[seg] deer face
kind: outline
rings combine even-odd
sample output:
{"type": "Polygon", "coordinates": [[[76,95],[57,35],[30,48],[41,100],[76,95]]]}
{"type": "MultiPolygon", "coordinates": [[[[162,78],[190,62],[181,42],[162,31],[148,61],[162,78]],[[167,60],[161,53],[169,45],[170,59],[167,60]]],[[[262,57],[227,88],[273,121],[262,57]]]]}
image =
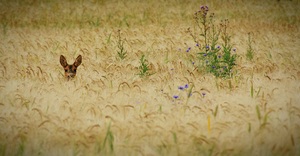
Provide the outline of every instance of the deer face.
{"type": "Polygon", "coordinates": [[[60,63],[63,67],[65,71],[65,77],[69,80],[70,78],[74,78],[76,74],[77,67],[81,64],[82,60],[82,56],[80,55],[76,58],[75,62],[71,65],[68,64],[66,59],[62,54],[60,57],[60,63]]]}

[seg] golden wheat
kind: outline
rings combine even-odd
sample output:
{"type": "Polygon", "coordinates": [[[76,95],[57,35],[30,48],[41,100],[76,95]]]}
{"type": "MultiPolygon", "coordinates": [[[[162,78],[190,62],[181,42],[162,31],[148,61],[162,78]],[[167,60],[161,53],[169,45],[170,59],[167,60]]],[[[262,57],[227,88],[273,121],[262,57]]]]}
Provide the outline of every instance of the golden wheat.
{"type": "Polygon", "coordinates": [[[300,3],[296,1],[212,1],[202,4],[196,1],[106,1],[5,1],[0,3],[0,20],[1,24],[0,41],[0,155],[214,155],[300,155],[300,108],[299,104],[300,80],[299,27],[300,3]],[[188,27],[194,27],[192,20],[193,13],[199,9],[200,5],[209,5],[210,11],[215,12],[217,20],[229,18],[232,38],[238,54],[236,73],[231,80],[216,79],[212,75],[198,72],[190,61],[196,59],[192,52],[187,53],[183,50],[195,44],[186,32],[188,27]],[[82,65],[78,67],[76,77],[70,81],[64,80],[64,71],[59,62],[59,56],[63,54],[67,58],[74,58],[80,54],[83,56],[82,65]],[[143,78],[138,76],[139,58],[144,54],[147,59],[153,75],[143,78]],[[117,32],[120,28],[127,56],[122,62],[117,57],[117,32]],[[246,60],[247,36],[249,32],[253,33],[255,55],[252,62],[246,60]],[[184,91],[178,90],[178,86],[186,84],[191,88],[191,97],[184,91]],[[181,95],[175,100],[172,95],[181,95]]]}

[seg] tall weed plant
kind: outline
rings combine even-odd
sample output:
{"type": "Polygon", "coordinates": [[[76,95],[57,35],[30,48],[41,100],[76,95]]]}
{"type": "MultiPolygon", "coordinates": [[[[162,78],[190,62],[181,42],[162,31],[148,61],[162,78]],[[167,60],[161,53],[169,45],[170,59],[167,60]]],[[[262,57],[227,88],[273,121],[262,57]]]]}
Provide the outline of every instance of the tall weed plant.
{"type": "Polygon", "coordinates": [[[229,20],[227,19],[220,22],[220,24],[216,24],[215,17],[214,13],[209,14],[209,10],[208,6],[201,6],[199,10],[194,13],[194,18],[195,26],[193,32],[189,27],[188,32],[193,39],[199,51],[196,53],[199,61],[197,65],[198,70],[207,72],[212,73],[215,77],[226,78],[231,78],[233,73],[234,66],[236,65],[236,59],[237,57],[236,50],[231,42],[231,36],[228,31],[229,25],[229,20]]]}

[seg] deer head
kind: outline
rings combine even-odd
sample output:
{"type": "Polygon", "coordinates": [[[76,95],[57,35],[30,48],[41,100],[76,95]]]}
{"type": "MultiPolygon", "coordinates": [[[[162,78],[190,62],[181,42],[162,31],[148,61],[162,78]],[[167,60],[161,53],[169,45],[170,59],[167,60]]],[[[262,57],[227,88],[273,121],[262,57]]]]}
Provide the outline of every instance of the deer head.
{"type": "Polygon", "coordinates": [[[76,58],[75,62],[71,65],[68,64],[66,59],[62,54],[60,57],[60,63],[63,67],[65,71],[65,77],[69,80],[70,78],[74,78],[76,74],[77,67],[81,64],[82,60],[82,56],[80,55],[76,58]]]}

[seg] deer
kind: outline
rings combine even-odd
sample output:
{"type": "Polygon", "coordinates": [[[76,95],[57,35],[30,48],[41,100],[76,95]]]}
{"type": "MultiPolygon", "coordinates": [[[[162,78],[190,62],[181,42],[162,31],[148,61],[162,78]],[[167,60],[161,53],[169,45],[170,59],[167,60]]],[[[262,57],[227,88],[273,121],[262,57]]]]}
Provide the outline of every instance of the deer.
{"type": "Polygon", "coordinates": [[[76,74],[76,71],[79,65],[81,64],[82,60],[82,56],[80,55],[78,56],[72,65],[68,64],[66,58],[62,55],[60,55],[60,63],[64,69],[65,71],[65,77],[69,80],[70,78],[74,78],[76,74]]]}

